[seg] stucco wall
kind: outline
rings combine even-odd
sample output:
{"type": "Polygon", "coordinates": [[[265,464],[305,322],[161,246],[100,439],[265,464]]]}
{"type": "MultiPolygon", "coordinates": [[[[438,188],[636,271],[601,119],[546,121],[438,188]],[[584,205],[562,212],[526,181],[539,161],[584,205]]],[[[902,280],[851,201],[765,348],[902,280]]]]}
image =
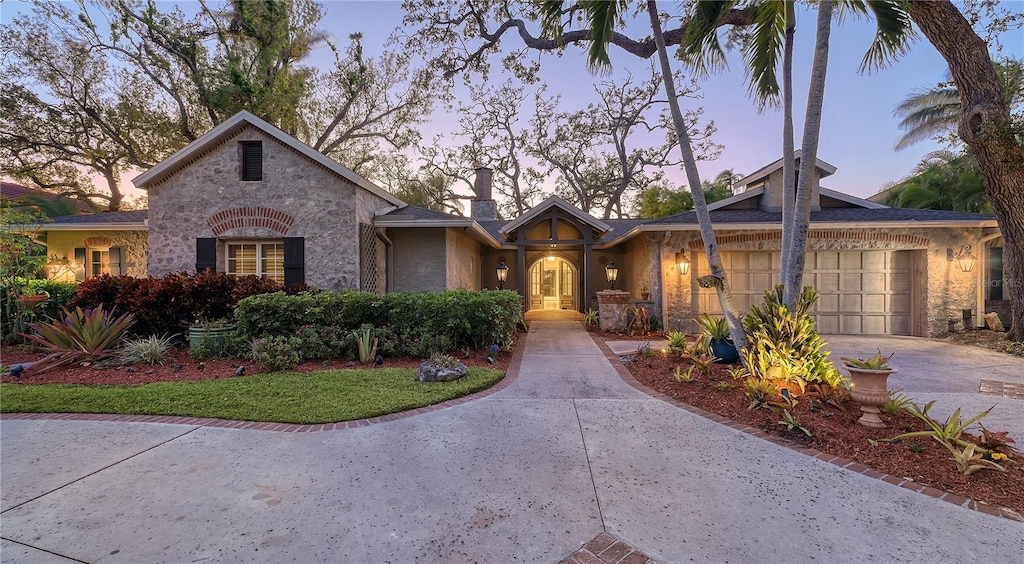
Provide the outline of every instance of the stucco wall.
{"type": "MultiPolygon", "coordinates": [[[[359,251],[358,222],[368,223],[374,210],[390,206],[386,201],[363,190],[255,128],[247,127],[149,190],[149,274],[159,276],[173,272],[194,270],[197,237],[216,237],[220,239],[280,239],[286,237],[305,237],[305,283],[327,290],[359,288],[359,251]],[[256,225],[236,227],[215,234],[208,219],[217,212],[246,207],[268,208],[292,219],[290,227],[281,228],[279,223],[260,222],[256,225]],[[263,181],[240,181],[240,141],[263,141],[263,181]]],[[[218,247],[218,271],[224,268],[224,246],[218,247]]]]}
{"type": "Polygon", "coordinates": [[[447,289],[458,289],[479,290],[481,286],[481,270],[480,243],[466,234],[462,229],[448,228],[446,232],[446,253],[447,289]]]}
{"type": "MultiPolygon", "coordinates": [[[[143,231],[52,231],[47,233],[47,256],[55,255],[59,258],[65,257],[74,262],[74,248],[91,247],[86,244],[86,239],[108,239],[110,244],[92,245],[92,248],[99,248],[120,247],[122,251],[122,269],[124,274],[135,277],[145,277],[147,273],[147,233],[143,231]]],[[[73,272],[59,271],[49,272],[49,278],[68,281],[73,281],[75,277],[73,272]]]]}
{"type": "MultiPolygon", "coordinates": [[[[825,237],[808,238],[808,250],[925,250],[927,257],[922,272],[914,272],[915,284],[925,283],[924,296],[918,296],[925,313],[914,312],[928,336],[946,333],[949,319],[961,319],[961,309],[973,309],[978,317],[977,291],[983,280],[983,269],[978,262],[970,273],[962,272],[957,262],[947,262],[947,247],[958,251],[965,243],[980,249],[981,229],[932,228],[928,229],[873,229],[834,231],[825,237]],[[916,237],[928,240],[927,247],[911,242],[916,237]]],[[[691,331],[694,314],[692,307],[693,297],[691,287],[693,272],[686,276],[680,275],[674,263],[675,253],[682,249],[692,253],[704,253],[703,246],[691,249],[691,242],[700,240],[699,232],[672,232],[661,249],[662,301],[665,306],[665,319],[667,328],[691,331]]],[[[751,231],[722,231],[715,234],[720,241],[728,241],[729,236],[740,236],[749,240],[720,243],[723,251],[779,250],[780,246],[778,238],[750,239],[751,231]]]]}
{"type": "Polygon", "coordinates": [[[387,234],[393,244],[393,271],[392,291],[401,292],[441,291],[445,289],[447,272],[446,261],[446,233],[444,228],[389,228],[387,234]]]}

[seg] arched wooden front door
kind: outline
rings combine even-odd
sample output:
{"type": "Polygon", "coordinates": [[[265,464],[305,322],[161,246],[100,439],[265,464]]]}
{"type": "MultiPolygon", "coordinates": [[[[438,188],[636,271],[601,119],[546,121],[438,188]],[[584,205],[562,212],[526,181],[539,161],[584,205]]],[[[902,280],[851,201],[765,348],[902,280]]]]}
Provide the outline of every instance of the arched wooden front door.
{"type": "Polygon", "coordinates": [[[573,264],[563,258],[551,255],[536,261],[530,268],[528,289],[529,293],[529,309],[560,310],[577,310],[578,306],[577,298],[579,281],[577,269],[573,264]]]}

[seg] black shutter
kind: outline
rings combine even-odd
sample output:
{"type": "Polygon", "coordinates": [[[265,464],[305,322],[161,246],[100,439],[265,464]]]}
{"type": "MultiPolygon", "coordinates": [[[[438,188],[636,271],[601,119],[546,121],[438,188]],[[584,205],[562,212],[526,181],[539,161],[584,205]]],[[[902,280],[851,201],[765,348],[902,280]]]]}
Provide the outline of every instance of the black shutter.
{"type": "Polygon", "coordinates": [[[87,252],[86,248],[74,248],[75,276],[75,281],[85,281],[87,270],[87,252]]]}
{"type": "Polygon", "coordinates": [[[121,275],[126,273],[123,264],[123,255],[121,247],[110,247],[108,253],[110,275],[115,276],[121,275]]]}
{"type": "Polygon", "coordinates": [[[284,277],[284,284],[287,286],[305,283],[304,274],[304,237],[287,237],[283,239],[283,247],[284,255],[283,259],[284,277]]]}
{"type": "Polygon", "coordinates": [[[261,181],[263,177],[262,158],[262,142],[258,141],[241,143],[242,153],[242,181],[261,181]]]}
{"type": "Polygon", "coordinates": [[[214,238],[196,238],[196,272],[198,273],[208,269],[214,272],[217,272],[216,263],[216,246],[217,240],[214,238]]]}

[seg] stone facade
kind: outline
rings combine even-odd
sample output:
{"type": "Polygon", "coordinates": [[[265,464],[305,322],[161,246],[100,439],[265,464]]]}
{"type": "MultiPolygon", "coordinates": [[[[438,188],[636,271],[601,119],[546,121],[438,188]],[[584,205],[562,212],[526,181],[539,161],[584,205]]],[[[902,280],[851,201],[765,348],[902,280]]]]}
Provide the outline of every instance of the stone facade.
{"type": "MultiPolygon", "coordinates": [[[[977,288],[983,283],[984,269],[979,262],[969,274],[962,272],[957,262],[947,261],[947,248],[958,249],[967,243],[977,249],[983,232],[980,228],[924,228],[914,229],[810,230],[807,247],[809,252],[832,250],[921,250],[922,261],[914,266],[912,275],[924,294],[914,296],[923,311],[913,311],[915,333],[924,336],[940,335],[950,330],[950,320],[961,320],[961,309],[973,309],[977,321],[979,308],[977,288]]],[[[683,250],[705,264],[703,244],[698,231],[668,232],[661,247],[660,265],[652,264],[651,270],[658,268],[662,276],[662,295],[658,297],[664,305],[666,328],[690,331],[695,329],[693,320],[699,312],[695,308],[695,277],[699,275],[694,269],[688,276],[680,275],[675,265],[675,253],[683,250]]],[[[780,232],[722,231],[715,234],[722,251],[778,251],[781,247],[780,232]]]]}
{"type": "MultiPolygon", "coordinates": [[[[149,274],[154,276],[183,271],[194,271],[196,260],[196,239],[214,237],[220,242],[232,240],[280,240],[285,237],[305,237],[305,283],[327,290],[356,289],[360,287],[359,225],[372,223],[374,212],[391,206],[387,201],[362,189],[255,127],[247,126],[149,189],[149,274]],[[263,178],[259,181],[241,181],[239,144],[243,141],[263,141],[263,178]]],[[[217,258],[218,271],[226,267],[225,247],[220,243],[217,258]]]]}
{"type": "Polygon", "coordinates": [[[610,331],[621,332],[625,330],[627,325],[627,310],[630,300],[630,293],[618,290],[604,290],[597,292],[597,296],[599,316],[599,327],[605,331],[610,331]]]}

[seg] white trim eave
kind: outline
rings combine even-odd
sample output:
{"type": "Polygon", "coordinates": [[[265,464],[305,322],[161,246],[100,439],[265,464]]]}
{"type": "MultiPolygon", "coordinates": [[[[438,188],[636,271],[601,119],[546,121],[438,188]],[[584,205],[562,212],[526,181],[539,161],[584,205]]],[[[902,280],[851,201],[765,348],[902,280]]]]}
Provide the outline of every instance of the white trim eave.
{"type": "Polygon", "coordinates": [[[374,223],[375,227],[388,228],[459,228],[468,229],[495,248],[501,248],[501,242],[495,239],[492,234],[485,229],[472,219],[468,218],[462,219],[414,219],[410,220],[406,219],[394,221],[380,220],[384,218],[379,218],[374,223]]]}
{"type": "Polygon", "coordinates": [[[874,202],[854,196],[833,190],[822,187],[819,187],[819,195],[824,196],[868,209],[887,209],[889,206],[874,202]]]}
{"type": "Polygon", "coordinates": [[[210,146],[219,143],[234,133],[236,129],[246,123],[260,130],[347,180],[396,206],[403,207],[405,203],[382,188],[355,173],[351,170],[248,111],[242,110],[152,168],[132,180],[133,184],[142,190],[176,171],[210,146]]]}
{"type": "Polygon", "coordinates": [[[572,215],[581,221],[597,229],[603,234],[611,230],[609,225],[591,215],[584,212],[560,197],[552,195],[532,208],[524,214],[515,220],[503,226],[500,231],[503,235],[507,235],[545,212],[552,207],[556,206],[572,215]]]}
{"type": "Polygon", "coordinates": [[[56,231],[148,231],[148,227],[143,223],[133,223],[129,224],[121,223],[108,224],[44,224],[36,228],[39,231],[51,232],[56,231]]]}

